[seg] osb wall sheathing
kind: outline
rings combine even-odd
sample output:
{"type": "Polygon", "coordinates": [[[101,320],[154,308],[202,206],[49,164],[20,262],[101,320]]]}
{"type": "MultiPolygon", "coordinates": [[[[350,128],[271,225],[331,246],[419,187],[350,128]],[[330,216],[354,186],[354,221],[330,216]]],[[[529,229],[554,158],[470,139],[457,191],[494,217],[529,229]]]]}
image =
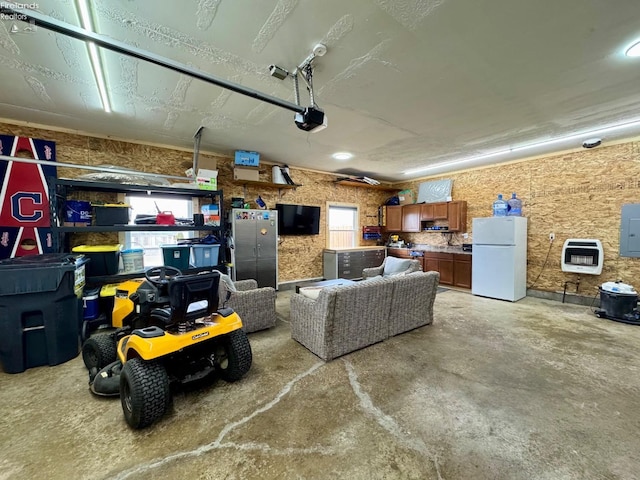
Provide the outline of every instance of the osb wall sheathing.
{"type": "MultiPolygon", "coordinates": [[[[243,197],[252,208],[256,208],[255,200],[259,194],[271,210],[277,203],[303,204],[321,206],[320,234],[313,236],[282,236],[278,252],[279,282],[322,277],[322,252],[326,245],[326,201],[359,205],[361,226],[378,224],[378,207],[391,193],[376,190],[343,186],[334,183],[337,176],[292,168],[289,173],[296,184],[303,185],[295,189],[281,189],[236,183],[233,179],[233,159],[226,156],[201,153],[200,158],[215,158],[217,163],[219,188],[223,190],[225,212],[231,208],[231,197],[243,197]]],[[[193,152],[127,142],[4,123],[0,123],[1,134],[23,136],[56,141],[56,157],[58,162],[82,165],[114,165],[152,173],[183,176],[186,169],[192,166],[193,152]]],[[[118,242],[117,234],[74,234],[73,244],[112,244],[118,242]]],[[[58,167],[58,177],[63,178],[73,178],[92,171],[72,168],[58,167]]],[[[266,164],[260,167],[260,181],[271,182],[271,165],[266,164]]],[[[88,200],[116,200],[104,194],[93,194],[82,198],[88,200]]],[[[360,237],[360,246],[376,245],[375,241],[365,241],[360,237]]]]}
{"type": "MultiPolygon", "coordinates": [[[[604,264],[601,276],[581,274],[578,295],[593,296],[597,294],[597,286],[604,282],[619,279],[640,289],[640,259],[619,257],[619,236],[622,204],[640,203],[640,143],[633,142],[538,159],[424,179],[405,185],[417,192],[419,182],[445,178],[453,179],[453,200],[466,200],[468,204],[467,227],[469,238],[464,240],[461,235],[454,235],[454,243],[472,242],[471,224],[474,217],[492,216],[492,203],[500,192],[506,200],[514,191],[523,202],[523,215],[528,218],[528,286],[537,290],[557,292],[562,291],[566,282],[576,282],[578,274],[561,272],[561,254],[564,241],[569,238],[591,238],[601,240],[604,251],[604,264]],[[548,235],[555,232],[555,241],[551,244],[548,235]]],[[[404,234],[409,241],[436,244],[446,242],[439,233],[404,234]]],[[[576,284],[568,284],[567,292],[576,293],[576,284]]]]}
{"type": "MultiPolygon", "coordinates": [[[[312,236],[281,236],[278,250],[279,282],[322,277],[323,262],[322,256],[323,250],[326,246],[326,202],[339,202],[359,206],[360,218],[360,233],[364,225],[378,225],[378,207],[391,194],[370,189],[349,187],[335,184],[335,176],[290,167],[290,176],[295,183],[303,186],[293,189],[282,189],[264,188],[258,185],[247,185],[246,188],[229,180],[233,178],[232,161],[226,161],[222,167],[218,164],[219,176],[223,179],[220,183],[224,191],[225,198],[229,200],[233,197],[244,197],[255,209],[255,199],[260,195],[269,208],[275,208],[276,203],[313,205],[321,207],[320,234],[312,236]]],[[[260,181],[271,182],[271,166],[261,168],[260,181]]],[[[364,246],[376,245],[375,241],[363,240],[359,234],[359,245],[364,246]]]]}

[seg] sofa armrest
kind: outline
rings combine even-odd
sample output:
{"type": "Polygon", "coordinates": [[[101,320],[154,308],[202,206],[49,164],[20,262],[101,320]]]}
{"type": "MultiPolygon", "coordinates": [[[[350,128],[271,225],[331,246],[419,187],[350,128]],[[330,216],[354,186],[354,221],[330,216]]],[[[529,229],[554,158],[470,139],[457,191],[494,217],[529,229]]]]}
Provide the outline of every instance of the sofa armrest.
{"type": "Polygon", "coordinates": [[[291,297],[290,304],[291,336],[317,356],[326,361],[331,360],[332,342],[332,312],[335,301],[335,295],[322,290],[316,300],[308,298],[303,295],[294,293],[291,297]]]}
{"type": "Polygon", "coordinates": [[[378,267],[365,268],[363,269],[362,274],[363,279],[371,278],[377,276],[382,275],[383,273],[384,265],[382,265],[378,267]]]}

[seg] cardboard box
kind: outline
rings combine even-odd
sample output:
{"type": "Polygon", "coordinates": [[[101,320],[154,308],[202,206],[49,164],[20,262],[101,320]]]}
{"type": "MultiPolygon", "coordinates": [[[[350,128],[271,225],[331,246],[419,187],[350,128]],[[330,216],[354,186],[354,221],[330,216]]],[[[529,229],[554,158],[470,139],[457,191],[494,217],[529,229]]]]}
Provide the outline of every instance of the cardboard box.
{"type": "Polygon", "coordinates": [[[234,180],[259,181],[259,171],[258,167],[239,167],[237,165],[234,169],[234,180]]]}
{"type": "Polygon", "coordinates": [[[259,167],[259,162],[260,155],[258,152],[250,151],[235,151],[235,165],[244,166],[248,166],[259,167]]]}
{"type": "Polygon", "coordinates": [[[399,204],[402,205],[412,204],[415,203],[415,197],[412,190],[403,190],[398,193],[399,204]]]}
{"type": "Polygon", "coordinates": [[[201,206],[201,212],[204,216],[204,225],[213,226],[220,226],[220,215],[219,206],[216,204],[211,204],[209,205],[205,205],[201,206]]]}
{"type": "MultiPolygon", "coordinates": [[[[198,171],[203,170],[217,171],[217,163],[216,159],[208,158],[198,158],[198,171]]],[[[196,177],[196,173],[194,172],[193,168],[188,168],[190,169],[185,170],[185,176],[193,179],[196,177]]]]}
{"type": "Polygon", "coordinates": [[[218,171],[216,170],[199,169],[196,178],[195,183],[197,184],[199,189],[208,190],[217,190],[217,181],[218,171]]]}
{"type": "Polygon", "coordinates": [[[198,160],[198,166],[197,164],[198,169],[213,170],[217,170],[217,162],[215,158],[207,158],[199,157],[198,160]]]}

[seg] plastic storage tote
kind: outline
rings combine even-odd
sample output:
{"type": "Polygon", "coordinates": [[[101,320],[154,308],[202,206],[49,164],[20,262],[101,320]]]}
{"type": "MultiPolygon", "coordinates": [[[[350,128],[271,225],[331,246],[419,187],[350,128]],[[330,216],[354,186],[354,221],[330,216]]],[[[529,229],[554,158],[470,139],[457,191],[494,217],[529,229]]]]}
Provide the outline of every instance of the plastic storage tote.
{"type": "Polygon", "coordinates": [[[90,261],[87,265],[87,276],[95,276],[114,275],[118,273],[119,265],[119,260],[121,245],[82,245],[72,248],[73,253],[83,254],[90,261]]]}
{"type": "Polygon", "coordinates": [[[193,258],[192,263],[195,267],[203,267],[216,266],[218,263],[220,245],[216,244],[207,245],[205,244],[194,244],[192,247],[193,258]]]}
{"type": "Polygon", "coordinates": [[[130,206],[125,204],[106,204],[102,205],[93,205],[94,216],[95,220],[95,225],[102,226],[106,226],[125,225],[129,223],[129,210],[130,206]]]}
{"type": "Polygon", "coordinates": [[[175,267],[181,270],[187,270],[189,267],[191,245],[179,245],[163,245],[161,246],[163,253],[164,265],[175,267]]]}
{"type": "Polygon", "coordinates": [[[141,248],[133,248],[120,251],[123,267],[123,273],[135,273],[144,271],[144,250],[141,248]]]}
{"type": "Polygon", "coordinates": [[[28,368],[46,365],[56,365],[67,361],[77,356],[79,352],[79,332],[83,309],[82,294],[85,281],[85,268],[86,260],[80,256],[65,254],[43,254],[4,260],[0,262],[0,274],[13,280],[9,282],[0,282],[0,361],[6,373],[19,373],[28,368]]]}

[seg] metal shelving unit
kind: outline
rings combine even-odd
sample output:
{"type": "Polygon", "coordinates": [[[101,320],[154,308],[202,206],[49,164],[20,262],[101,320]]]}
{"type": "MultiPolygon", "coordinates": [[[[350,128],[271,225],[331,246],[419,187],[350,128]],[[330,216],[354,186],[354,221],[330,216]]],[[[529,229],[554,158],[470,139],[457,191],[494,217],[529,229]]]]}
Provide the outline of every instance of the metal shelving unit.
{"type": "Polygon", "coordinates": [[[220,265],[225,263],[225,234],[222,190],[204,190],[144,185],[133,185],[54,178],[48,178],[52,235],[54,250],[62,253],[67,246],[68,234],[77,233],[124,232],[149,232],[192,231],[215,232],[223,244],[220,249],[221,255],[220,265]],[[209,203],[218,205],[220,214],[220,226],[166,225],[145,224],[135,225],[91,226],[64,226],[65,215],[64,206],[69,194],[74,192],[99,192],[132,194],[140,196],[172,196],[189,199],[198,198],[208,199],[209,203]]]}

